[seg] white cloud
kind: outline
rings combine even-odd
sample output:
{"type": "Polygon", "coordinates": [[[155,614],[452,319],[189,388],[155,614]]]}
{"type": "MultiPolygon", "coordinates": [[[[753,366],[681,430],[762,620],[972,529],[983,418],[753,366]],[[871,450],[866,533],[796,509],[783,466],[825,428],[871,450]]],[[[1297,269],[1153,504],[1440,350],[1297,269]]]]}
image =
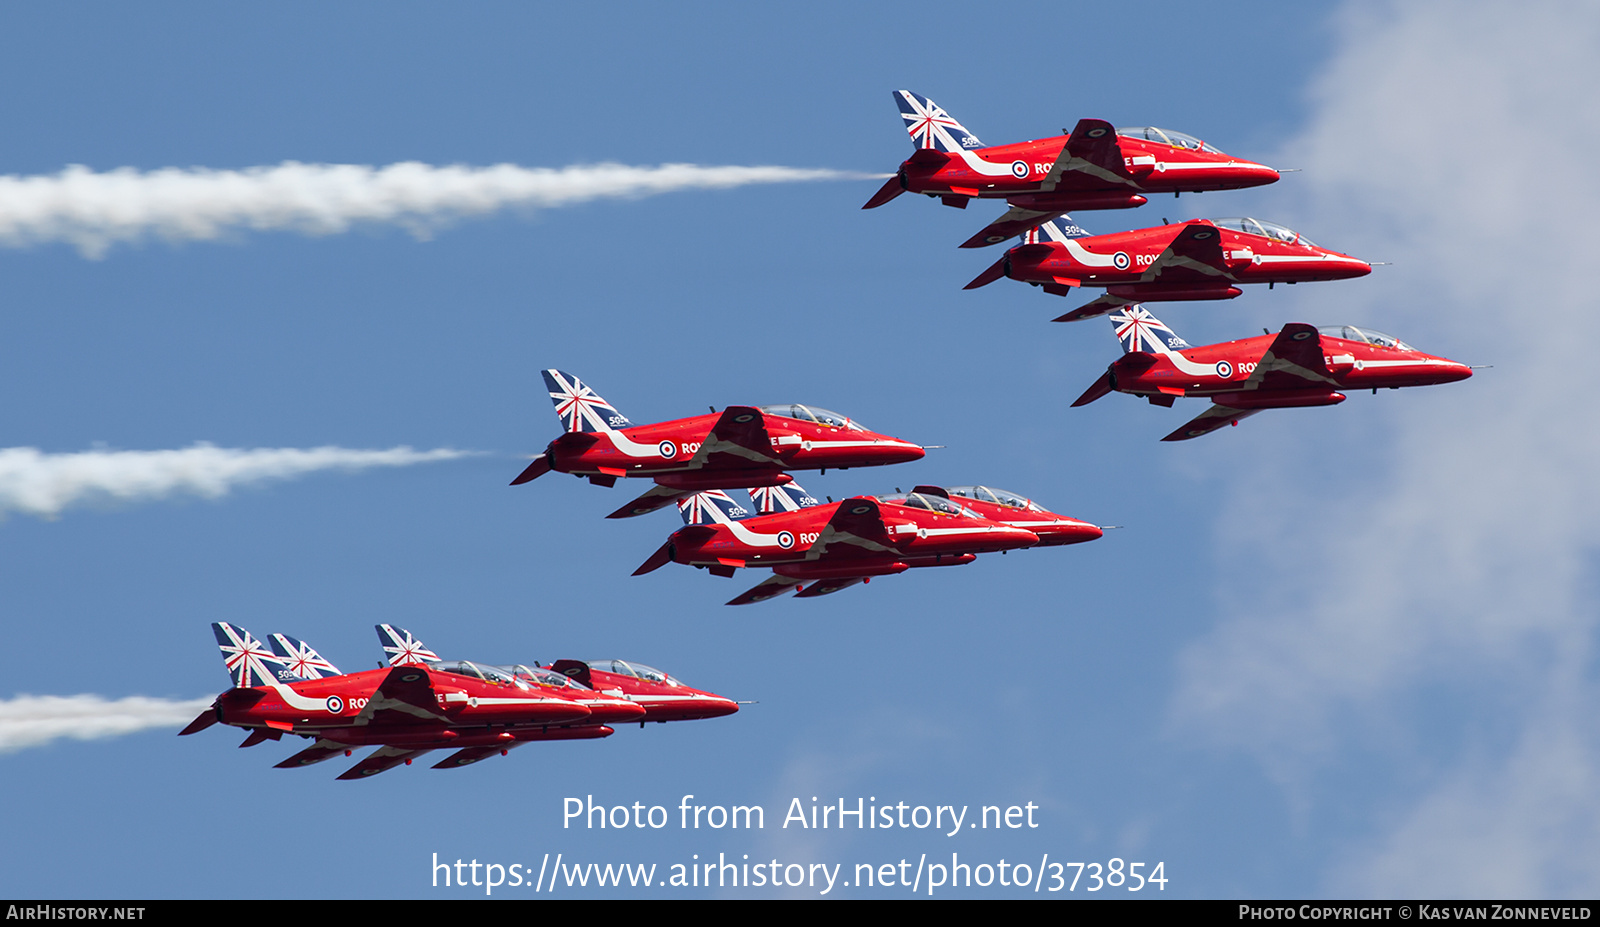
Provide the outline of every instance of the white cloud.
{"type": "Polygon", "coordinates": [[[0,754],[38,746],[63,738],[86,740],[117,736],[151,728],[180,728],[212,704],[213,696],[185,701],[137,696],[114,700],[90,694],[72,696],[42,696],[20,695],[8,700],[0,700],[0,754]]]}
{"type": "Polygon", "coordinates": [[[232,449],[200,443],[184,449],[145,451],[93,451],[49,455],[31,447],[0,448],[0,517],[17,512],[53,518],[68,506],[99,500],[145,501],[184,492],[211,498],[223,497],[234,487],[274,479],[285,479],[321,470],[357,470],[374,467],[393,467],[460,458],[473,452],[444,449],[417,451],[405,446],[384,450],[356,450],[337,447],[232,449]]]}
{"type": "Polygon", "coordinates": [[[158,238],[174,241],[213,239],[236,230],[289,231],[309,235],[339,234],[359,223],[397,223],[420,235],[450,221],[516,207],[527,209],[567,206],[602,198],[632,198],[685,190],[722,189],[754,184],[850,179],[870,176],[851,172],[771,166],[706,166],[687,164],[632,166],[611,163],[533,169],[507,163],[488,167],[440,166],[409,162],[384,166],[284,163],[277,166],[230,170],[168,168],[146,172],[125,168],[100,173],[75,164],[52,176],[0,176],[0,244],[16,247],[49,242],[69,242],[87,256],[101,257],[112,244],[158,238]]]}
{"type": "Polygon", "coordinates": [[[1600,8],[1581,3],[1358,4],[1345,18],[1341,48],[1316,86],[1310,124],[1281,160],[1306,168],[1282,185],[1279,218],[1338,249],[1398,263],[1361,282],[1304,288],[1284,312],[1373,325],[1437,353],[1496,366],[1469,383],[1353,399],[1333,415],[1259,416],[1249,426],[1273,429],[1274,441],[1241,468],[1220,542],[1230,550],[1222,582],[1231,616],[1183,655],[1176,724],[1253,753],[1301,795],[1331,785],[1331,759],[1374,750],[1409,764],[1423,753],[1445,768],[1419,762],[1395,778],[1414,792],[1371,814],[1372,841],[1338,869],[1341,893],[1543,895],[1600,891],[1600,873],[1544,863],[1594,857],[1594,831],[1572,826],[1571,809],[1600,807],[1600,738],[1589,710],[1600,691],[1589,669],[1600,617],[1593,572],[1600,546],[1600,493],[1593,478],[1600,436],[1584,406],[1592,375],[1593,255],[1600,252],[1600,180],[1590,168],[1600,129],[1590,90],[1600,79],[1600,8]],[[1491,749],[1473,746],[1463,730],[1491,740],[1491,749]]]}

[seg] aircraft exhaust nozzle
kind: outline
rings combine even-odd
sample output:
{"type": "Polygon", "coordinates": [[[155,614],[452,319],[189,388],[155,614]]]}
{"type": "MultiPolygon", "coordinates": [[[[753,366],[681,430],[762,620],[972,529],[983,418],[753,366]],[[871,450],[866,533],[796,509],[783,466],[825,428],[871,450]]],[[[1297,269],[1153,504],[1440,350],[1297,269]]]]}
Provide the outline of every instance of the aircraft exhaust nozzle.
{"type": "Polygon", "coordinates": [[[985,286],[1009,274],[1009,255],[1005,255],[966,285],[963,289],[971,290],[985,286]]]}

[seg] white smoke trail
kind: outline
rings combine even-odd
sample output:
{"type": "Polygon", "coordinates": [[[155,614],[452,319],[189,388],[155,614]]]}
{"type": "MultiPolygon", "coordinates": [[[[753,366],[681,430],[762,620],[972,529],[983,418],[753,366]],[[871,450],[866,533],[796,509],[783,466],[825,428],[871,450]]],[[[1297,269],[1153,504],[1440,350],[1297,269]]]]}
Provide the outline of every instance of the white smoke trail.
{"type": "Polygon", "coordinates": [[[187,701],[135,696],[112,701],[91,693],[72,696],[42,696],[20,695],[9,700],[0,700],[0,754],[38,746],[60,738],[87,740],[116,736],[151,728],[180,728],[213,703],[212,696],[187,701]]]}
{"type": "Polygon", "coordinates": [[[842,171],[771,166],[709,166],[674,164],[646,167],[608,163],[552,169],[502,164],[489,167],[437,166],[408,161],[383,167],[286,162],[277,166],[230,170],[168,168],[146,172],[125,168],[99,173],[77,164],[54,175],[0,176],[0,244],[16,247],[49,242],[73,243],[86,257],[101,257],[113,243],[157,237],[172,241],[213,239],[236,229],[292,231],[308,235],[334,235],[362,222],[399,224],[418,234],[460,218],[487,214],[507,207],[536,208],[564,206],[601,198],[630,198],[691,189],[719,189],[754,184],[849,179],[877,176],[842,171]]]}
{"type": "Polygon", "coordinates": [[[148,451],[95,451],[48,455],[32,447],[0,448],[0,518],[17,511],[53,519],[68,505],[99,499],[138,500],[161,498],[181,491],[215,499],[237,486],[271,479],[284,479],[319,470],[402,466],[469,456],[473,452],[444,449],[417,451],[405,446],[382,450],[355,450],[337,447],[233,449],[199,443],[185,449],[148,451]]]}

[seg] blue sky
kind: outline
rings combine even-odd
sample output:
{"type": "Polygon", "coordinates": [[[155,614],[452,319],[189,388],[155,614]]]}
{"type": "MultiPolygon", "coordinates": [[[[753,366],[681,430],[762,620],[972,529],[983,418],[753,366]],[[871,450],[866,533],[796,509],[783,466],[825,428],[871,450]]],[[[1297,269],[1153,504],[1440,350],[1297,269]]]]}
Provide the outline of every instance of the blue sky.
{"type": "Polygon", "coordinates": [[[1263,190],[1198,195],[1076,217],[1097,232],[1199,216],[1260,215],[1385,267],[1367,278],[1155,310],[1191,344],[1227,340],[1292,321],[1370,325],[1445,357],[1495,367],[1452,387],[1358,396],[1335,408],[1264,414],[1196,443],[1157,441],[1201,406],[1162,410],[1121,396],[1067,409],[1119,350],[1105,323],[1048,324],[1073,302],[1014,285],[960,291],[995,256],[954,247],[996,213],[908,198],[862,213],[877,180],[764,185],[469,217],[420,237],[390,222],[325,236],[238,230],[219,240],[117,244],[96,260],[61,242],[0,248],[0,446],[66,453],[95,449],[409,447],[482,451],[455,461],[302,476],[207,498],[104,502],[0,522],[0,694],[200,697],[227,684],[207,624],[217,620],[306,639],[346,670],[375,665],[374,623],[407,626],[443,655],[495,663],[622,656],[754,705],[729,719],[621,731],[603,742],[536,745],[462,771],[403,768],[362,783],[334,782],[339,764],[277,771],[285,743],[236,751],[237,733],[216,728],[180,740],[168,729],[0,752],[10,807],[0,854],[0,891],[44,897],[453,896],[429,884],[432,856],[537,865],[546,852],[582,862],[689,862],[693,854],[853,865],[933,858],[1165,862],[1168,896],[1594,895],[1600,752],[1595,730],[1595,442],[1581,406],[1587,357],[1548,332],[1585,329],[1596,182],[1581,169],[1600,127],[1586,98],[1597,16],[1576,5],[1259,5],[1218,16],[1186,5],[1017,12],[1022,34],[962,5],[652,8],[378,5],[219,8],[201,4],[10,9],[0,15],[0,119],[10,128],[2,174],[316,163],[780,165],[888,172],[911,150],[889,94],[901,86],[929,95],[990,144],[1049,135],[1085,116],[1183,129],[1241,156],[1305,170],[1263,190]],[[578,374],[638,423],[735,403],[811,402],[938,449],[916,464],[806,478],[807,489],[837,497],[923,483],[991,483],[1116,530],[1099,542],[889,578],[824,599],[723,608],[746,585],[679,568],[628,576],[678,523],[673,515],[605,521],[629,494],[557,476],[505,485],[558,430],[537,372],[552,365],[578,374]],[[792,797],[1040,807],[1038,828],[1004,833],[802,832],[777,827],[792,797]],[[757,834],[562,830],[563,797],[674,807],[690,792],[706,803],[764,805],[769,826],[757,834]]]}

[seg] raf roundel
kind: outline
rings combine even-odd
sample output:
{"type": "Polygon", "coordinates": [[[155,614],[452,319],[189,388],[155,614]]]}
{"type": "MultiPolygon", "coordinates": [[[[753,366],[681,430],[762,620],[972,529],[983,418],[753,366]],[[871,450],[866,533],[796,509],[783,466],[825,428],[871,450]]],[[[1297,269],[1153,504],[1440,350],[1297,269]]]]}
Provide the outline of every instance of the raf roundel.
{"type": "Polygon", "coordinates": [[[786,550],[792,548],[795,542],[794,535],[788,531],[782,531],[777,536],[777,542],[779,547],[786,550]]]}
{"type": "Polygon", "coordinates": [[[745,413],[735,417],[734,420],[737,423],[745,423],[750,421],[755,417],[749,413],[745,413]]]}
{"type": "Polygon", "coordinates": [[[1310,332],[1301,331],[1292,335],[1292,340],[1302,341],[1307,339],[1312,336],[1310,332]]]}
{"type": "Polygon", "coordinates": [[[332,695],[327,698],[326,703],[326,708],[329,713],[337,715],[343,712],[345,705],[344,701],[339,695],[332,695]]]}
{"type": "Polygon", "coordinates": [[[663,440],[658,446],[658,451],[661,457],[665,459],[674,459],[678,454],[678,448],[676,444],[671,441],[663,440]]]}
{"type": "Polygon", "coordinates": [[[1234,373],[1234,367],[1230,362],[1223,360],[1216,363],[1216,372],[1219,377],[1223,379],[1228,379],[1232,377],[1234,373]]]}
{"type": "Polygon", "coordinates": [[[1131,262],[1127,252],[1119,251],[1113,255],[1113,265],[1118,270],[1127,270],[1131,262]]]}
{"type": "Polygon", "coordinates": [[[1198,231],[1193,237],[1197,240],[1202,240],[1209,239],[1212,234],[1210,231],[1198,231]]]}
{"type": "Polygon", "coordinates": [[[865,505],[853,507],[850,511],[850,513],[856,515],[864,515],[871,511],[870,507],[865,505]]]}
{"type": "Polygon", "coordinates": [[[1029,168],[1027,163],[1021,160],[1012,161],[1011,170],[1014,176],[1020,179],[1025,179],[1029,174],[1029,168]]]}
{"type": "Polygon", "coordinates": [[[1104,136],[1107,130],[1101,126],[1088,131],[1087,134],[1089,138],[1098,138],[1104,136]]]}

